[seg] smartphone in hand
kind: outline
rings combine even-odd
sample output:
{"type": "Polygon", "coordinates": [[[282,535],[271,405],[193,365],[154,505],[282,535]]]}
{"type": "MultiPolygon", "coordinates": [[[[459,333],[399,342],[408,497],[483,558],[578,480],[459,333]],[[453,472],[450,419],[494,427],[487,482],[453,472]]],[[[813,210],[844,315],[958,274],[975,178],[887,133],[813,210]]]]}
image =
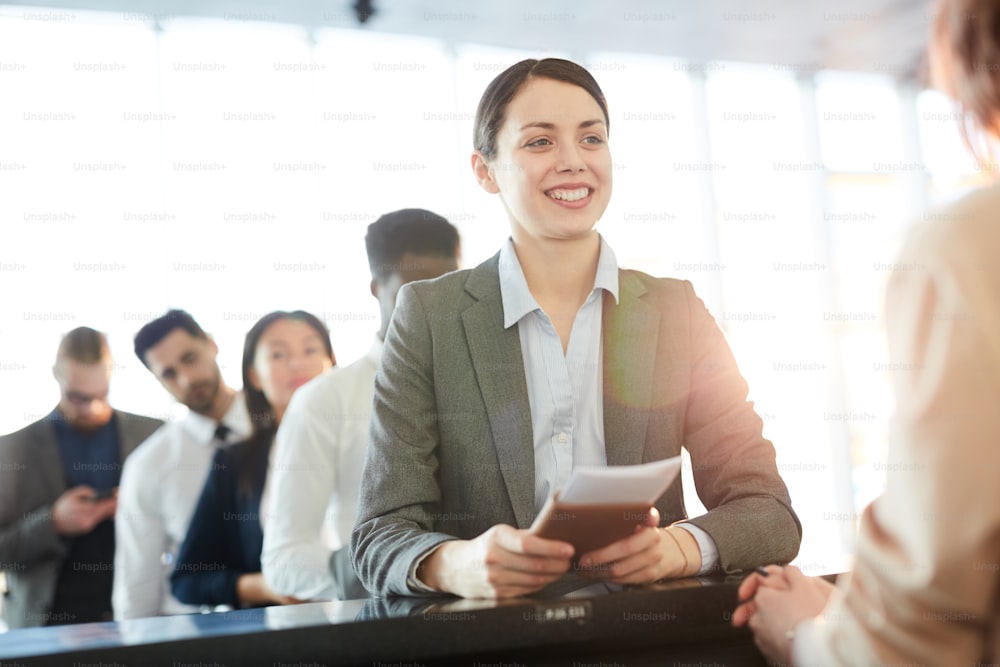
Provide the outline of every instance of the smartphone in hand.
{"type": "Polygon", "coordinates": [[[94,494],[88,498],[92,502],[97,502],[109,498],[114,497],[116,493],[117,487],[108,487],[108,488],[96,490],[94,494]]]}

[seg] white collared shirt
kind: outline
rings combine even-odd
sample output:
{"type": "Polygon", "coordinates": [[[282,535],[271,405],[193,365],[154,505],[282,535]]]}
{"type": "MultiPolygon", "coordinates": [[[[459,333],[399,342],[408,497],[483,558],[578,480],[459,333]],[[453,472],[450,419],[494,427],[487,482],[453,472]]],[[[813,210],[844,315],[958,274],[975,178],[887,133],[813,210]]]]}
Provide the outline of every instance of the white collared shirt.
{"type": "Polygon", "coordinates": [[[499,260],[499,276],[505,328],[518,325],[532,423],[535,481],[535,511],[539,512],[551,494],[564,486],[573,468],[580,465],[606,466],[604,433],[602,379],[602,329],[603,295],[605,291],[618,301],[618,269],[616,257],[608,244],[601,237],[599,258],[593,289],[576,314],[565,354],[559,334],[530,291],[512,241],[508,240],[501,250],[499,260]]]}
{"type": "MultiPolygon", "coordinates": [[[[186,535],[189,522],[209,471],[217,447],[224,444],[213,438],[218,422],[190,410],[185,418],[165,424],[144,441],[126,460],[122,470],[115,521],[116,535],[115,568],[112,602],[116,620],[195,612],[197,608],[180,603],[170,593],[169,580],[179,548],[186,535]]],[[[230,429],[226,443],[238,442],[249,436],[251,425],[242,392],[236,392],[231,406],[221,421],[230,429]]]]}
{"type": "MultiPolygon", "coordinates": [[[[511,238],[501,250],[498,267],[505,327],[518,326],[532,421],[535,479],[535,508],[538,512],[551,494],[565,485],[572,468],[582,465],[606,465],[603,412],[602,337],[603,292],[607,291],[618,302],[618,267],[615,253],[601,236],[599,258],[593,289],[575,317],[568,346],[564,355],[560,338],[551,321],[530,292],[511,238]]],[[[685,522],[676,524],[690,533],[698,544],[702,559],[701,575],[716,567],[719,561],[718,549],[711,537],[699,527],[685,522]]]]}
{"type": "Polygon", "coordinates": [[[365,356],[342,369],[334,369],[315,378],[296,391],[284,415],[275,440],[264,496],[262,517],[266,517],[261,561],[266,583],[276,592],[302,599],[335,598],[335,585],[329,566],[331,553],[349,543],[356,516],[359,491],[367,448],[376,374],[384,344],[377,338],[365,356]]]}

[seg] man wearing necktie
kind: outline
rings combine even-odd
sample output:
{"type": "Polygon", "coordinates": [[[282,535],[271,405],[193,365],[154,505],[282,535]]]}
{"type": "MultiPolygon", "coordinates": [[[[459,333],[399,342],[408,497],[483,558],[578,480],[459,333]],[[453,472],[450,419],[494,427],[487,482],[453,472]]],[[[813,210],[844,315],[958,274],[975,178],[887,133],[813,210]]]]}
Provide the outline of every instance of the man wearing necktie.
{"type": "Polygon", "coordinates": [[[223,423],[219,423],[215,430],[214,434],[214,438],[221,443],[227,443],[227,436],[231,433],[231,429],[223,423]]]}
{"type": "Polygon", "coordinates": [[[173,310],[146,324],[135,336],[135,353],[171,395],[190,409],[186,417],[163,426],[141,446],[123,469],[119,494],[120,521],[116,522],[116,546],[113,602],[115,619],[124,619],[192,612],[197,610],[179,602],[170,594],[169,581],[179,547],[186,534],[189,522],[217,447],[241,440],[250,434],[250,423],[242,393],[226,386],[217,363],[218,346],[190,315],[183,310],[173,310]]]}

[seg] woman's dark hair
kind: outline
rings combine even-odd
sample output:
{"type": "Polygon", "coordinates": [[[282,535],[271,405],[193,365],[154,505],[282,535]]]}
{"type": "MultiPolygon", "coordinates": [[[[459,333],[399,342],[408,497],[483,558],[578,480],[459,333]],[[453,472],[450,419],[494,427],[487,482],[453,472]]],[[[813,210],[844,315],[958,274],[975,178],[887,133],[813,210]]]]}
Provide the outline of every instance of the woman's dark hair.
{"type": "Polygon", "coordinates": [[[302,321],[316,331],[323,343],[327,355],[332,359],[334,355],[328,329],[322,321],[312,314],[301,310],[289,311],[274,311],[265,315],[253,325],[246,335],[242,359],[242,378],[245,401],[251,422],[252,431],[245,443],[247,449],[244,466],[239,475],[239,493],[250,496],[254,489],[257,457],[265,455],[271,444],[278,426],[274,410],[262,391],[254,387],[251,381],[250,371],[253,367],[258,344],[265,331],[275,322],[286,319],[302,321]]]}
{"type": "Polygon", "coordinates": [[[489,161],[496,157],[496,136],[503,123],[507,106],[522,87],[532,78],[546,78],[576,85],[588,92],[598,104],[603,112],[607,128],[610,133],[610,122],[606,100],[598,84],[588,70],[578,64],[564,59],[548,58],[540,60],[528,59],[517,63],[500,74],[488,85],[481,98],[477,110],[474,127],[474,147],[489,161]]]}
{"type": "Polygon", "coordinates": [[[957,102],[960,112],[959,129],[966,144],[980,164],[994,156],[984,135],[1000,135],[1000,4],[993,0],[940,0],[938,6],[930,52],[934,83],[957,102]]]}

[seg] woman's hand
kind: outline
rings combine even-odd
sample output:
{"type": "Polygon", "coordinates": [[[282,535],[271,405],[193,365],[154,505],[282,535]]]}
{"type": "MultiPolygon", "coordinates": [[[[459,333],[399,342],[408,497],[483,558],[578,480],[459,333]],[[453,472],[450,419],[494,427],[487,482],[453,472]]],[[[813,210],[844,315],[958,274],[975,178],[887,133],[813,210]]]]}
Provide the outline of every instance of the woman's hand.
{"type": "Polygon", "coordinates": [[[688,531],[677,527],[659,528],[659,514],[657,508],[650,508],[645,527],[637,527],[635,534],[600,549],[584,554],[578,563],[582,575],[616,583],[643,584],[666,578],[676,578],[695,575],[701,568],[701,552],[696,540],[688,531]]]}
{"type": "Polygon", "coordinates": [[[237,581],[237,597],[242,605],[249,606],[297,604],[304,601],[293,597],[277,594],[266,585],[262,572],[241,575],[237,581]]]}
{"type": "Polygon", "coordinates": [[[768,566],[768,577],[754,572],[743,581],[738,591],[740,603],[733,615],[732,624],[737,627],[748,625],[753,632],[756,644],[763,654],[773,663],[791,664],[791,649],[795,628],[802,622],[815,617],[821,613],[835,587],[821,578],[807,577],[796,567],[768,566]]]}
{"type": "Polygon", "coordinates": [[[445,542],[425,558],[418,568],[417,578],[432,589],[468,598],[504,598],[525,595],[536,591],[555,581],[569,570],[573,553],[572,545],[561,541],[545,539],[532,534],[527,530],[501,524],[493,527],[472,540],[457,540],[445,542]]]}

